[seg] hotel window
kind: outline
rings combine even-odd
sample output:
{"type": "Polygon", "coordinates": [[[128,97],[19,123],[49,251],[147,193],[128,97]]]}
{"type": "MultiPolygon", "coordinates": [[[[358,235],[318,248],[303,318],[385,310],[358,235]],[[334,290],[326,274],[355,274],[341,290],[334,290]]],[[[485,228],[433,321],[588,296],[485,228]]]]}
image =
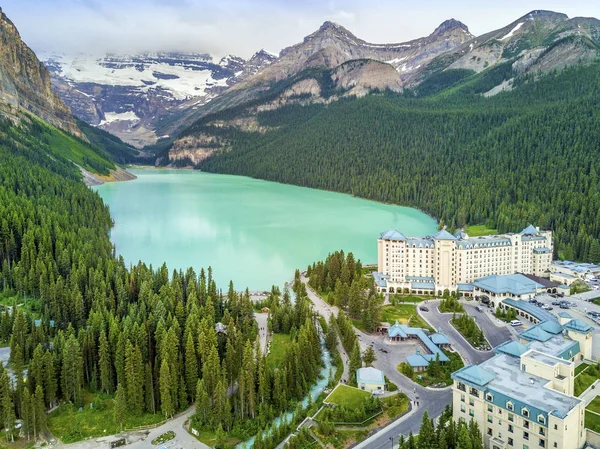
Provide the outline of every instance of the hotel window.
{"type": "Polygon", "coordinates": [[[463,394],[461,394],[461,402],[465,402],[465,395],[463,394]]]}
{"type": "Polygon", "coordinates": [[[513,440],[512,438],[508,438],[508,445],[513,446],[513,440]]]}
{"type": "Polygon", "coordinates": [[[488,405],[487,408],[488,412],[492,413],[493,411],[493,407],[492,405],[488,405]]]}
{"type": "Polygon", "coordinates": [[[469,411],[469,416],[473,417],[474,415],[474,411],[475,410],[471,409],[469,411]]]}
{"type": "Polygon", "coordinates": [[[540,427],[539,430],[539,434],[543,436],[545,436],[545,429],[542,427],[540,427]]]}
{"type": "Polygon", "coordinates": [[[539,414],[538,417],[538,423],[545,424],[545,417],[543,415],[539,414]]]}
{"type": "Polygon", "coordinates": [[[541,439],[539,441],[539,446],[543,448],[545,447],[545,440],[541,439]]]}
{"type": "Polygon", "coordinates": [[[492,436],[493,432],[492,433],[492,428],[488,428],[487,430],[487,434],[491,436],[492,436]]]}
{"type": "Polygon", "coordinates": [[[523,408],[522,411],[522,415],[526,417],[529,417],[529,412],[527,408],[523,408]]]}
{"type": "Polygon", "coordinates": [[[470,398],[469,400],[469,404],[470,406],[474,406],[474,400],[470,398]]]}
{"type": "Polygon", "coordinates": [[[514,410],[514,406],[512,402],[508,401],[506,405],[507,409],[512,411],[514,410]]]}
{"type": "Polygon", "coordinates": [[[514,421],[514,415],[510,413],[508,415],[508,420],[512,422],[514,421]]]}
{"type": "Polygon", "coordinates": [[[508,431],[511,433],[515,432],[514,431],[513,425],[509,424],[508,427],[508,431]]]}
{"type": "Polygon", "coordinates": [[[466,410],[464,405],[461,405],[460,408],[461,412],[463,412],[464,414],[465,410],[466,410]]]}
{"type": "Polygon", "coordinates": [[[487,420],[489,423],[493,423],[493,417],[489,415],[487,416],[487,420]]]}
{"type": "Polygon", "coordinates": [[[529,433],[527,432],[523,432],[523,438],[526,440],[530,439],[529,438],[529,433]]]}
{"type": "Polygon", "coordinates": [[[493,402],[493,395],[489,393],[487,393],[486,396],[486,400],[491,402],[492,400],[493,402]]]}

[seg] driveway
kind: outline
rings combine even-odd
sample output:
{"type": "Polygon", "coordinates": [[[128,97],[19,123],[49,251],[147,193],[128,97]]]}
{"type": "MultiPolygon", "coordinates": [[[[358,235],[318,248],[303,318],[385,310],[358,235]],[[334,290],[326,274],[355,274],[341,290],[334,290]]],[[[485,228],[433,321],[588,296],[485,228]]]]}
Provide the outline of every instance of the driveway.
{"type": "Polygon", "coordinates": [[[483,332],[487,340],[491,346],[493,348],[514,338],[517,334],[512,332],[512,327],[506,323],[496,318],[493,314],[493,310],[486,307],[481,307],[484,312],[480,312],[475,308],[479,305],[473,301],[469,302],[464,301],[462,304],[467,314],[472,317],[483,332]]]}
{"type": "Polygon", "coordinates": [[[494,355],[493,351],[479,351],[473,348],[450,323],[453,313],[439,313],[438,308],[440,301],[436,300],[427,302],[427,307],[429,311],[425,312],[417,308],[419,315],[425,319],[435,330],[440,329],[450,340],[452,346],[462,357],[466,365],[473,364],[479,364],[490,358],[494,355]]]}
{"type": "Polygon", "coordinates": [[[258,324],[259,332],[259,340],[261,348],[262,353],[265,354],[268,345],[269,339],[268,323],[268,319],[269,313],[255,313],[254,317],[258,324]]]}

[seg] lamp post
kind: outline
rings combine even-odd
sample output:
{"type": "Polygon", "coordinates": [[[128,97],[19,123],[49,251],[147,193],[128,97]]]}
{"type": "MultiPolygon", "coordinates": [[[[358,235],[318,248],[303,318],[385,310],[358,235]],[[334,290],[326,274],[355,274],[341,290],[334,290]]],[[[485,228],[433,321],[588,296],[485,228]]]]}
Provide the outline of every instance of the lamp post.
{"type": "Polygon", "coordinates": [[[391,449],[394,449],[394,442],[393,444],[394,437],[390,437],[389,439],[391,443],[391,449]]]}

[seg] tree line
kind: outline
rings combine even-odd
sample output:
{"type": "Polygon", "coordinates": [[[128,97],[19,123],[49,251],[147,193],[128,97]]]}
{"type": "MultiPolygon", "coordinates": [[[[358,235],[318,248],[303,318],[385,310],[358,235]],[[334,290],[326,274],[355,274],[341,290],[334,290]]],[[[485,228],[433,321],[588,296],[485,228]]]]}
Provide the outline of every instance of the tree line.
{"type": "MultiPolygon", "coordinates": [[[[542,76],[526,76],[519,78],[514,90],[486,98],[476,89],[452,87],[425,97],[389,93],[307,107],[292,105],[256,114],[259,123],[267,132],[245,132],[233,127],[212,126],[210,116],[195,124],[192,130],[214,136],[226,144],[227,151],[218,151],[198,165],[204,171],[245,175],[263,179],[347,193],[369,199],[419,208],[453,229],[470,224],[485,224],[502,232],[517,232],[530,223],[554,231],[555,256],[600,263],[600,193],[599,184],[600,160],[597,143],[600,139],[600,63],[586,66],[576,66],[542,76]]],[[[253,114],[252,109],[237,108],[237,116],[253,114]]]]}

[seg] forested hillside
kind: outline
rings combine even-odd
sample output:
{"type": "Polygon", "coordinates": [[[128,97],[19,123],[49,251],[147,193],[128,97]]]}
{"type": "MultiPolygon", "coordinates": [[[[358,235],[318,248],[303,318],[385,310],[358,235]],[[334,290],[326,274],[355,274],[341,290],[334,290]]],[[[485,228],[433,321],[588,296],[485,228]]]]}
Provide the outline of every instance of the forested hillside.
{"type": "MultiPolygon", "coordinates": [[[[48,424],[83,405],[89,410],[89,396],[96,398],[94,410],[101,414],[104,403],[115,410],[95,435],[91,430],[93,418],[83,428],[70,423],[60,437],[67,442],[102,434],[104,428],[115,432],[132,422],[158,421],[172,416],[198,398],[196,424],[206,432],[216,433],[220,446],[225,431],[243,440],[267,427],[273,416],[294,406],[305,394],[318,375],[322,363],[317,329],[301,283],[295,282],[297,300],[293,306],[287,292],[269,297],[273,320],[281,321],[280,331],[289,333],[289,345],[282,351],[285,357],[277,367],[270,366],[255,343],[258,330],[249,296],[237,293],[231,284],[225,295],[216,286],[210,269],[197,273],[193,270],[168,272],[166,265],[156,269],[142,264],[129,268],[115,254],[108,235],[112,224],[109,212],[99,196],[84,185],[77,167],[68,160],[73,157],[86,166],[102,172],[113,165],[77,141],[36,120],[23,120],[18,126],[9,120],[0,121],[0,298],[4,312],[0,316],[0,337],[11,349],[9,367],[17,382],[13,390],[7,370],[0,367],[0,417],[7,441],[17,438],[16,419],[22,419],[25,436],[34,440],[46,427],[46,410],[60,403],[65,404],[49,417],[48,424]],[[224,323],[225,331],[217,331],[216,322],[224,323]]],[[[271,435],[262,447],[274,447],[271,435]]]]}
{"type": "Polygon", "coordinates": [[[246,175],[269,180],[343,192],[370,199],[416,207],[430,213],[442,223],[454,228],[470,224],[485,224],[502,232],[515,232],[529,223],[555,231],[557,256],[600,262],[600,198],[598,174],[600,170],[600,64],[587,65],[581,65],[541,77],[529,75],[514,80],[514,90],[488,98],[480,95],[500,83],[506,75],[506,67],[498,66],[479,74],[466,70],[443,72],[421,84],[418,91],[396,94],[388,93],[307,106],[296,104],[263,110],[255,114],[259,126],[253,131],[243,131],[234,123],[227,127],[227,121],[251,115],[256,109],[225,111],[197,122],[189,132],[215,137],[219,149],[198,165],[204,171],[246,175]]]}

